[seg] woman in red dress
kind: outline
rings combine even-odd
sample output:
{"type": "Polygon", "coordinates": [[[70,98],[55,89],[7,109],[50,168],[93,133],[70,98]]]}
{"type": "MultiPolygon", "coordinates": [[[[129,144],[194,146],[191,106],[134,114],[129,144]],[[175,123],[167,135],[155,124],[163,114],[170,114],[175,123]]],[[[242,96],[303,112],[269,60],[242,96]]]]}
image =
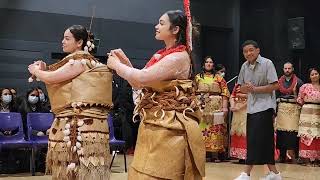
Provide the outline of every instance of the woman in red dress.
{"type": "Polygon", "coordinates": [[[299,124],[298,136],[300,136],[299,149],[299,157],[306,159],[313,164],[315,162],[320,160],[320,101],[320,97],[319,70],[315,68],[311,68],[309,71],[309,82],[301,86],[297,100],[298,103],[302,105],[299,124]]]}

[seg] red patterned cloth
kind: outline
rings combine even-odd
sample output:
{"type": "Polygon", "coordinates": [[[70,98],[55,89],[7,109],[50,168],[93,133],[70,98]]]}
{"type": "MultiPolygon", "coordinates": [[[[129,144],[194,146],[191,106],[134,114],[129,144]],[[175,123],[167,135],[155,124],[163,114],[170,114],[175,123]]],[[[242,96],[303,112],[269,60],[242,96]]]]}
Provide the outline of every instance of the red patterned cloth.
{"type": "Polygon", "coordinates": [[[187,46],[188,52],[191,52],[192,50],[192,21],[190,7],[190,0],[184,0],[184,6],[185,14],[187,18],[187,23],[186,34],[187,46]]]}
{"type": "Polygon", "coordinates": [[[297,100],[298,103],[303,104],[305,103],[303,102],[320,102],[320,91],[315,88],[311,83],[306,83],[300,87],[299,94],[297,100]]]}
{"type": "Polygon", "coordinates": [[[152,57],[148,62],[145,67],[146,68],[147,68],[155,64],[161,60],[163,58],[168,55],[172,53],[179,52],[187,51],[186,50],[186,46],[184,45],[180,45],[167,49],[162,49],[156,52],[156,54],[152,56],[152,57]]]}
{"type": "Polygon", "coordinates": [[[209,152],[225,152],[226,138],[226,134],[227,130],[225,125],[221,124],[216,125],[203,123],[204,122],[200,122],[200,128],[202,131],[203,138],[205,143],[206,151],[209,152]],[[206,126],[206,128],[202,127],[205,126],[206,126]]]}
{"type": "Polygon", "coordinates": [[[236,84],[233,89],[232,93],[231,94],[232,97],[236,97],[237,93],[240,93],[240,84],[236,84]]]}
{"type": "Polygon", "coordinates": [[[312,140],[312,142],[309,146],[307,145],[303,142],[303,138],[301,138],[299,144],[299,157],[305,158],[309,159],[313,161],[317,159],[320,160],[320,138],[316,138],[312,140]]]}
{"type": "Polygon", "coordinates": [[[230,156],[235,158],[242,159],[246,159],[247,153],[247,148],[246,137],[244,136],[232,135],[231,138],[230,152],[230,156]]]}
{"type": "MultiPolygon", "coordinates": [[[[242,159],[246,159],[247,153],[247,148],[246,137],[244,136],[232,135],[231,138],[230,152],[230,156],[235,158],[242,159]]],[[[280,151],[279,150],[275,148],[274,157],[276,161],[278,159],[280,155],[280,151]]],[[[276,135],[275,133],[274,140],[276,143],[276,135]]]]}

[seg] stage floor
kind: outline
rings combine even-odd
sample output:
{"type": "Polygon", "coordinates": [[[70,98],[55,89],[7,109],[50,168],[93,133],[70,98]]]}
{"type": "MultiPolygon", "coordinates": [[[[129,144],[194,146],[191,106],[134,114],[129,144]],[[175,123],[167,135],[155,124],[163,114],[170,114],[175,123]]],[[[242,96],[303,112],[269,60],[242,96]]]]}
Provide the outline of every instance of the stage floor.
{"type": "MultiPolygon", "coordinates": [[[[228,162],[218,163],[206,163],[206,176],[205,180],[232,180],[239,175],[239,174],[243,169],[243,165],[236,164],[232,161],[228,162]]],[[[282,174],[283,180],[319,180],[320,172],[320,167],[308,167],[299,165],[283,164],[276,164],[282,174]]],[[[127,180],[127,173],[124,173],[123,155],[118,155],[115,160],[112,170],[111,180],[127,180]]],[[[26,173],[24,174],[20,174],[0,175],[0,180],[49,180],[52,178],[49,176],[44,176],[40,173],[37,173],[37,176],[29,176],[31,175],[26,173]]],[[[259,180],[260,177],[263,176],[265,170],[263,166],[258,166],[253,169],[252,180],[259,180]]],[[[128,163],[132,162],[132,156],[128,156],[128,163]]]]}

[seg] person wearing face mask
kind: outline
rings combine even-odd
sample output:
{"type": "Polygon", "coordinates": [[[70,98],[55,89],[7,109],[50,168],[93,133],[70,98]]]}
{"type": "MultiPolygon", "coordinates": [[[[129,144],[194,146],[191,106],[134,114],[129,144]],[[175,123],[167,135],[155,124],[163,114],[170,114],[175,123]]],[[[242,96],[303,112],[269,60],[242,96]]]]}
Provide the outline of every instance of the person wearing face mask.
{"type": "Polygon", "coordinates": [[[32,88],[27,91],[25,96],[21,96],[20,99],[20,104],[18,107],[18,112],[20,112],[22,117],[23,123],[23,128],[26,135],[27,131],[27,114],[33,112],[43,112],[40,105],[39,100],[39,94],[37,88],[32,88]]]}
{"type": "MultiPolygon", "coordinates": [[[[28,131],[27,126],[27,114],[30,113],[48,113],[49,111],[50,110],[44,108],[41,103],[39,96],[39,92],[37,86],[33,88],[29,89],[24,96],[19,97],[20,104],[18,108],[18,110],[21,114],[23,123],[23,129],[25,133],[26,135],[28,131]]],[[[44,172],[45,162],[45,155],[47,150],[48,149],[45,148],[37,150],[35,158],[36,158],[37,170],[44,172]]],[[[42,136],[47,132],[38,131],[34,130],[31,133],[35,135],[42,136]]]]}
{"type": "Polygon", "coordinates": [[[225,74],[226,70],[225,66],[221,64],[217,64],[215,68],[216,72],[216,74],[220,75],[221,77],[225,78],[225,74]]]}
{"type": "Polygon", "coordinates": [[[12,93],[12,104],[14,109],[17,110],[20,103],[21,97],[20,99],[17,95],[17,91],[16,88],[10,88],[10,92],[12,93]]]}
{"type": "Polygon", "coordinates": [[[17,110],[15,109],[14,108],[13,99],[11,98],[13,98],[11,93],[9,89],[7,88],[3,88],[5,89],[0,89],[1,94],[0,105],[0,112],[14,112],[17,110]]]}
{"type": "MultiPolygon", "coordinates": [[[[3,167],[3,171],[7,173],[16,173],[18,169],[17,166],[22,163],[21,158],[16,157],[17,151],[18,150],[14,150],[4,149],[2,150],[1,151],[0,158],[3,164],[7,164],[5,165],[7,166],[3,167]]],[[[0,89],[1,96],[0,99],[0,113],[3,113],[16,112],[16,108],[14,104],[13,98],[9,88],[0,89]]],[[[19,128],[12,130],[5,130],[0,128],[0,134],[3,136],[12,136],[16,134],[19,130],[19,128]]],[[[23,153],[24,152],[19,152],[19,154],[23,153]]]]}
{"type": "Polygon", "coordinates": [[[10,92],[12,93],[12,99],[14,100],[17,96],[17,92],[15,88],[10,88],[10,92]]]}
{"type": "MultiPolygon", "coordinates": [[[[29,95],[28,98],[28,103],[29,101],[30,105],[34,105],[38,103],[39,101],[39,96],[33,95],[29,95]]],[[[35,111],[33,108],[32,106],[32,111],[35,111]]]]}
{"type": "Polygon", "coordinates": [[[202,115],[201,121],[199,125],[203,135],[203,139],[205,143],[207,155],[207,159],[210,161],[215,161],[215,159],[224,160],[224,154],[226,150],[225,146],[227,141],[226,136],[227,129],[225,120],[227,115],[228,109],[228,98],[230,95],[226,82],[222,76],[218,75],[215,70],[214,63],[211,57],[209,56],[205,58],[203,68],[203,72],[196,75],[195,79],[196,89],[196,93],[198,98],[201,103],[202,115]]]}
{"type": "MultiPolygon", "coordinates": [[[[0,113],[9,112],[14,112],[17,110],[15,109],[14,108],[13,102],[12,98],[12,95],[9,89],[7,88],[2,88],[4,89],[0,89],[1,94],[0,103],[0,113]]],[[[10,135],[15,134],[16,130],[12,131],[6,131],[0,130],[0,134],[1,133],[4,135],[10,135]]]]}
{"type": "Polygon", "coordinates": [[[51,109],[51,107],[49,99],[41,87],[37,87],[39,94],[39,102],[40,100],[41,107],[43,111],[48,111],[48,113],[51,109]]]}

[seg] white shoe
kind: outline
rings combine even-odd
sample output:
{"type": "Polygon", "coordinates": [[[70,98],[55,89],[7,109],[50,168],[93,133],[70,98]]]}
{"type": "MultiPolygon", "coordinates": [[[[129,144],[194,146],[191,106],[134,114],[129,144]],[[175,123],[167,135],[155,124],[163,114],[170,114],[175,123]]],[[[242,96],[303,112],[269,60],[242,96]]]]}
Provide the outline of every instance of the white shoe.
{"type": "Polygon", "coordinates": [[[233,180],[250,180],[250,176],[247,175],[247,173],[243,172],[239,175],[241,176],[239,176],[235,179],[233,180]]]}
{"type": "Polygon", "coordinates": [[[262,180],[282,180],[282,178],[280,172],[277,174],[273,173],[275,172],[270,171],[265,177],[259,179],[262,180]]]}

